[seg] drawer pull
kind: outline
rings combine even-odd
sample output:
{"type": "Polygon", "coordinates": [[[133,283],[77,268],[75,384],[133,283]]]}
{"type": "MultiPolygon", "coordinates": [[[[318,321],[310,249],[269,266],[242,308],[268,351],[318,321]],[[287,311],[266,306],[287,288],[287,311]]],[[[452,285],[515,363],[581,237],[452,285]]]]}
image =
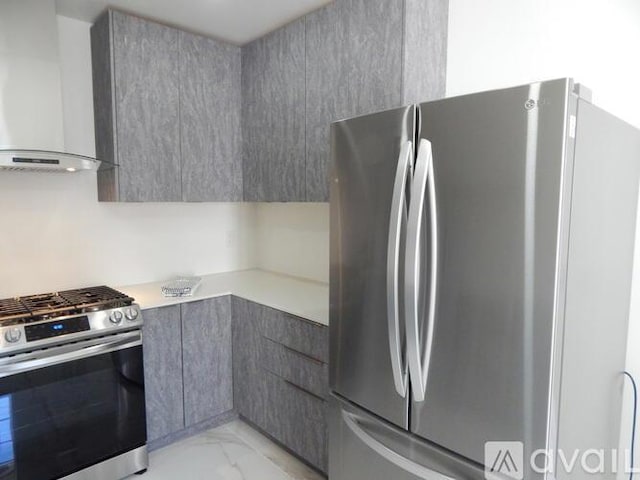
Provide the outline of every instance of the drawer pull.
{"type": "Polygon", "coordinates": [[[292,387],[315,398],[320,401],[324,402],[327,401],[323,398],[314,393],[313,393],[302,387],[293,383],[290,381],[281,377],[280,377],[286,383],[292,387]]]}
{"type": "Polygon", "coordinates": [[[273,339],[269,337],[264,336],[265,340],[266,340],[279,346],[296,355],[320,365],[324,365],[326,363],[309,355],[294,349],[273,339]]]}

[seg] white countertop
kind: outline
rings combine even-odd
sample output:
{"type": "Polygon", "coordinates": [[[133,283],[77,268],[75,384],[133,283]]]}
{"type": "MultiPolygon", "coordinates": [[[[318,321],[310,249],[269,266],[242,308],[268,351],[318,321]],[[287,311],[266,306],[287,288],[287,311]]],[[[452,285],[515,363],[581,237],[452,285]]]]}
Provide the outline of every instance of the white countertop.
{"type": "Polygon", "coordinates": [[[246,270],[202,276],[202,282],[193,297],[164,297],[161,292],[161,287],[166,281],[118,287],[118,290],[134,298],[142,309],[148,309],[190,302],[227,295],[233,295],[328,326],[329,318],[329,288],[327,284],[260,270],[246,270]]]}

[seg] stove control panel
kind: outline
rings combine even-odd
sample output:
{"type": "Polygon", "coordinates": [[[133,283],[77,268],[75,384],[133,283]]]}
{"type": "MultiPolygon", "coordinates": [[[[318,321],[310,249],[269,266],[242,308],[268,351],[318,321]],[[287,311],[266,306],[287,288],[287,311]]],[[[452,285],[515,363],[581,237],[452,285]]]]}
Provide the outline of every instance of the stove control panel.
{"type": "Polygon", "coordinates": [[[74,317],[42,323],[38,323],[24,326],[26,341],[29,342],[75,333],[82,332],[90,330],[89,320],[87,316],[74,317]]]}
{"type": "Polygon", "coordinates": [[[0,355],[46,347],[52,344],[56,344],[115,333],[121,330],[129,330],[137,327],[141,329],[143,322],[139,305],[134,304],[129,306],[65,317],[61,317],[29,323],[0,327],[0,355]]]}

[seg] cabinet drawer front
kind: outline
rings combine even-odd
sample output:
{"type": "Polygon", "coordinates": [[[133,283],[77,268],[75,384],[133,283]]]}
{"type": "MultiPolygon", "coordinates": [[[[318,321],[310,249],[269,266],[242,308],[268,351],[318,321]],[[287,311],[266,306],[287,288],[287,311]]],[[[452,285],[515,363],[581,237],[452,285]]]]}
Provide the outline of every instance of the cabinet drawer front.
{"type": "Polygon", "coordinates": [[[324,363],[328,363],[328,328],[281,311],[249,302],[251,316],[258,320],[258,325],[263,336],[287,347],[324,363]]]}
{"type": "Polygon", "coordinates": [[[269,338],[263,337],[262,345],[263,361],[262,360],[263,368],[289,382],[307,391],[316,396],[326,400],[328,397],[328,365],[296,351],[284,345],[277,343],[269,338]]]}
{"type": "Polygon", "coordinates": [[[326,472],[327,446],[327,403],[303,390],[282,378],[265,371],[265,377],[267,388],[268,404],[272,411],[272,415],[268,422],[266,431],[288,448],[313,465],[326,472]]]}

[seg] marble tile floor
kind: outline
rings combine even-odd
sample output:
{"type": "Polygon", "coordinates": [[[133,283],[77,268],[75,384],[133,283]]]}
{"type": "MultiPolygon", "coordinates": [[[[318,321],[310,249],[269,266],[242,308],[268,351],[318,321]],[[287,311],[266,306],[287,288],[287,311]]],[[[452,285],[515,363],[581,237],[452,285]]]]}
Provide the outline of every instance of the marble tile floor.
{"type": "Polygon", "coordinates": [[[323,476],[308,467],[242,421],[238,420],[186,439],[150,453],[150,467],[144,475],[129,477],[129,480],[326,480],[323,476]]]}

